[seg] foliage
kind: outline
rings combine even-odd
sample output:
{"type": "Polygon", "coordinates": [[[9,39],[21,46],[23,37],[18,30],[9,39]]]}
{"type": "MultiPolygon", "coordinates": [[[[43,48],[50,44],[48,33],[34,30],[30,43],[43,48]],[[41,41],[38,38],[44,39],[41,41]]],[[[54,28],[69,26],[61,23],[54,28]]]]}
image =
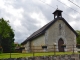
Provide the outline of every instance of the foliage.
{"type": "Polygon", "coordinates": [[[78,30],[76,30],[76,31],[78,35],[77,40],[77,44],[80,44],[80,31],[78,30]]]}
{"type": "Polygon", "coordinates": [[[3,51],[2,47],[1,46],[0,49],[0,55],[3,51]]]}
{"type": "Polygon", "coordinates": [[[10,52],[14,50],[14,34],[13,30],[9,24],[9,21],[7,21],[2,18],[0,20],[0,46],[3,48],[3,52],[7,52],[6,53],[10,52]]]}
{"type": "Polygon", "coordinates": [[[14,47],[21,47],[21,44],[17,43],[13,44],[16,46],[14,47]]]}
{"type": "Polygon", "coordinates": [[[64,44],[60,47],[66,47],[66,45],[64,44]]]}

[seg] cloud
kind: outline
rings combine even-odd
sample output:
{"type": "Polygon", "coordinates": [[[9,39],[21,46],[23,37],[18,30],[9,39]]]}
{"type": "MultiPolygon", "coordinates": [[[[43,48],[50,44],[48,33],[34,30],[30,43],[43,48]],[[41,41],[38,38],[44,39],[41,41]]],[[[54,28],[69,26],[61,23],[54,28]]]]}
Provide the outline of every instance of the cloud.
{"type": "MultiPolygon", "coordinates": [[[[80,21],[79,13],[71,9],[72,8],[75,9],[80,12],[80,9],[73,4],[66,0],[67,1],[61,0],[59,1],[63,2],[61,3],[56,0],[0,0],[0,17],[2,17],[6,20],[9,20],[10,22],[11,27],[14,29],[15,35],[15,42],[19,42],[20,43],[26,39],[27,37],[40,28],[44,25],[48,23],[50,21],[54,19],[54,15],[52,13],[57,9],[57,5],[58,5],[58,9],[62,10],[63,11],[62,15],[63,14],[62,16],[67,20],[67,23],[68,21],[70,25],[76,30],[80,30],[80,28],[78,27],[80,24],[79,25],[80,21]],[[66,4],[66,5],[61,4],[63,3],[66,4]],[[67,7],[68,5],[69,7],[67,7]],[[70,6],[71,8],[69,8],[70,6]]],[[[79,4],[80,0],[79,2],[75,1],[72,2],[76,2],[74,3],[79,4]]]]}
{"type": "MultiPolygon", "coordinates": [[[[4,0],[5,1],[1,0],[0,1],[0,12],[1,10],[0,14],[1,12],[0,16],[2,19],[2,16],[5,20],[9,20],[10,22],[10,24],[15,31],[14,30],[15,34],[15,38],[18,36],[16,36],[18,32],[17,33],[18,30],[22,30],[24,28],[18,28],[22,26],[21,23],[22,17],[23,19],[22,13],[24,12],[23,8],[17,8],[19,9],[14,8],[13,3],[14,5],[15,0],[14,1],[12,0],[6,0],[8,1],[4,0]]],[[[18,31],[20,32],[22,31],[18,31]]]]}
{"type": "Polygon", "coordinates": [[[38,28],[39,27],[41,26],[41,27],[47,23],[47,20],[44,15],[40,12],[37,13],[35,12],[31,13],[30,12],[30,17],[38,22],[35,24],[38,28]]]}

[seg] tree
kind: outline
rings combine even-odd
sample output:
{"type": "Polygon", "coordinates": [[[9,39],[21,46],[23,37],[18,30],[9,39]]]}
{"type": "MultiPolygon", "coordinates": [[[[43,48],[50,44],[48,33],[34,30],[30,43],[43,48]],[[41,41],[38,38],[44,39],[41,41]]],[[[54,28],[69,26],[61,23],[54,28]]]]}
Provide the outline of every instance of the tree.
{"type": "Polygon", "coordinates": [[[14,34],[13,30],[9,24],[9,21],[7,21],[2,18],[0,20],[0,46],[2,47],[3,51],[3,52],[8,53],[14,50],[14,34]]]}
{"type": "Polygon", "coordinates": [[[80,31],[78,30],[76,30],[76,31],[78,35],[77,40],[77,44],[80,44],[80,31]]]}

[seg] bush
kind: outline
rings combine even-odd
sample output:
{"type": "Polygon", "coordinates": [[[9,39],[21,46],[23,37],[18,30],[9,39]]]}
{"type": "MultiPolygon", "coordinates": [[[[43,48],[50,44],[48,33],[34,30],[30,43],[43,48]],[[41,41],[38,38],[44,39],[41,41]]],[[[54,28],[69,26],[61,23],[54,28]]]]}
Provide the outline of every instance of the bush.
{"type": "Polygon", "coordinates": [[[80,48],[80,44],[77,44],[76,47],[79,48],[80,48]]]}
{"type": "Polygon", "coordinates": [[[0,53],[4,52],[3,51],[2,47],[0,47],[0,53]]]}

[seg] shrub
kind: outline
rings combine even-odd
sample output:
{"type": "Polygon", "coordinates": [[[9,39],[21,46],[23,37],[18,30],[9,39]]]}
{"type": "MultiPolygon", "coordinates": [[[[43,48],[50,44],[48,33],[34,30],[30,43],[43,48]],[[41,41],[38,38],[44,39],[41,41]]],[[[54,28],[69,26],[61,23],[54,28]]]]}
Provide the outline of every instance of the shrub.
{"type": "Polygon", "coordinates": [[[2,47],[0,47],[0,53],[4,52],[3,51],[2,47]]]}

